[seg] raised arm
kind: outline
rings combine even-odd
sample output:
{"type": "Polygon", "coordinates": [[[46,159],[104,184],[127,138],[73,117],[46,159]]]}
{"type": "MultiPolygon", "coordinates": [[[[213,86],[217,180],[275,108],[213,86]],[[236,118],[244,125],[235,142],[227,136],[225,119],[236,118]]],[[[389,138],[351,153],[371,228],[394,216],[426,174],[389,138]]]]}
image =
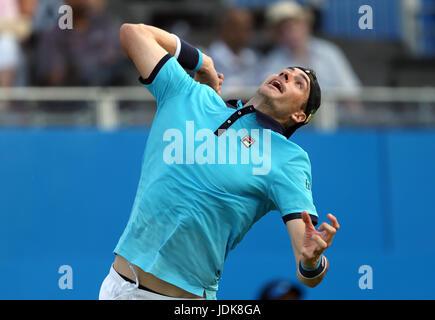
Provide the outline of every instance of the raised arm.
{"type": "MultiPolygon", "coordinates": [[[[155,67],[164,56],[168,53],[175,57],[177,50],[183,49],[175,36],[161,29],[152,26],[141,24],[123,24],[120,30],[120,41],[127,55],[134,63],[141,76],[145,79],[150,76],[155,67]]],[[[223,76],[218,77],[216,70],[214,68],[214,64],[211,58],[202,53],[202,63],[194,76],[196,80],[211,87],[220,94],[220,90],[223,80],[223,76]]],[[[184,58],[190,54],[189,50],[185,50],[184,58]]],[[[182,62],[179,61],[182,66],[185,67],[182,62]]]]}
{"type": "Polygon", "coordinates": [[[302,214],[302,219],[294,219],[286,222],[287,229],[290,236],[297,266],[297,278],[304,284],[312,288],[318,285],[323,279],[329,267],[329,262],[322,253],[331,245],[334,235],[339,228],[338,220],[331,214],[327,215],[332,225],[323,222],[317,231],[313,225],[308,213],[304,211],[302,214]]]}

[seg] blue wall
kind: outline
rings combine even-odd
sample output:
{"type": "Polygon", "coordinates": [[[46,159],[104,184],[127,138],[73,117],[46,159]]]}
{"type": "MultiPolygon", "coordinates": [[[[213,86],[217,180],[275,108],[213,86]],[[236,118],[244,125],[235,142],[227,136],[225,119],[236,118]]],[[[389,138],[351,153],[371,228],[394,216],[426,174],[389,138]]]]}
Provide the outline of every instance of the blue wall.
{"type": "MultiPolygon", "coordinates": [[[[106,134],[93,130],[30,130],[26,131],[0,131],[0,299],[97,299],[100,283],[107,273],[114,257],[112,251],[127,221],[138,181],[141,159],[147,136],[147,130],[124,130],[106,134]],[[73,268],[73,289],[61,290],[57,284],[61,275],[57,271],[64,264],[73,268]]],[[[434,299],[435,276],[431,267],[435,262],[435,234],[431,226],[433,214],[433,185],[435,181],[435,131],[345,131],[329,134],[304,131],[295,135],[295,140],[310,154],[313,174],[313,191],[321,222],[325,221],[328,211],[336,215],[342,227],[327,255],[332,263],[327,277],[317,288],[304,290],[306,299],[434,299]],[[357,284],[361,275],[357,272],[361,265],[370,265],[373,270],[373,290],[361,290],[357,284]]],[[[295,266],[290,240],[277,212],[271,212],[253,227],[239,246],[229,255],[220,285],[218,299],[254,299],[265,282],[277,278],[295,279],[295,266]]]]}
{"type": "Polygon", "coordinates": [[[355,39],[356,38],[362,39],[379,40],[387,39],[396,40],[400,40],[402,33],[402,23],[401,19],[402,9],[400,1],[394,0],[328,0],[325,4],[322,14],[322,31],[329,36],[355,39]],[[359,20],[365,13],[359,13],[360,6],[368,5],[372,8],[373,20],[373,29],[360,30],[359,26],[359,20]]]}
{"type": "MultiPolygon", "coordinates": [[[[319,7],[321,18],[321,32],[331,37],[342,38],[376,40],[400,40],[402,37],[402,21],[401,17],[402,13],[402,8],[401,1],[395,0],[323,0],[319,7]],[[358,23],[360,19],[364,14],[359,13],[359,8],[366,5],[371,6],[373,13],[373,30],[361,30],[358,23]]],[[[281,0],[229,0],[228,2],[239,6],[243,6],[251,8],[265,8],[281,0]]],[[[426,11],[431,9],[432,0],[421,0],[421,4],[426,11]]],[[[309,6],[316,1],[308,0],[294,0],[298,3],[309,6]]],[[[426,27],[431,27],[429,22],[426,27]]]]}

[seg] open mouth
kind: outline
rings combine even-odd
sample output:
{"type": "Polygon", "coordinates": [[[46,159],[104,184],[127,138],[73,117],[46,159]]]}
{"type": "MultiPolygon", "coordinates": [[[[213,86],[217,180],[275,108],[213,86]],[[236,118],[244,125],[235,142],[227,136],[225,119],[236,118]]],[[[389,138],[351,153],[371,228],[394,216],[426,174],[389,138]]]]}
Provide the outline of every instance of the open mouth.
{"type": "Polygon", "coordinates": [[[283,91],[282,84],[277,80],[272,80],[269,84],[276,88],[278,90],[282,93],[283,91]]]}

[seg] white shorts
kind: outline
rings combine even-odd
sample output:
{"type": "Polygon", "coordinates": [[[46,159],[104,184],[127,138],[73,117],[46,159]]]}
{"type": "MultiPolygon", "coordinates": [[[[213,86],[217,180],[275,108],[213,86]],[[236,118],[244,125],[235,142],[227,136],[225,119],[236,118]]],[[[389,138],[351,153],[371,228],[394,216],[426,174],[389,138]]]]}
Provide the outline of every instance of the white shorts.
{"type": "MultiPolygon", "coordinates": [[[[195,299],[175,298],[162,295],[148,291],[138,288],[138,283],[132,283],[123,279],[115,270],[112,265],[110,269],[109,273],[104,280],[101,286],[99,294],[99,300],[197,300],[195,299]]],[[[198,300],[205,300],[202,298],[198,298],[198,300]]]]}

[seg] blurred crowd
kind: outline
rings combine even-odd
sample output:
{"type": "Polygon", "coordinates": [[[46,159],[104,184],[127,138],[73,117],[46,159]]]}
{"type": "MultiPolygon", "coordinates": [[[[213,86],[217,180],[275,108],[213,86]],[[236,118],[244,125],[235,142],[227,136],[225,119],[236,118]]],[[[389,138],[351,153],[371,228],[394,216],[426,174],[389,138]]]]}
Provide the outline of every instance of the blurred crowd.
{"type": "Polygon", "coordinates": [[[125,61],[119,42],[119,26],[114,18],[106,13],[104,0],[0,0],[0,86],[94,86],[121,85],[125,83],[125,75],[122,69],[125,61]],[[72,29],[63,29],[59,27],[59,21],[63,12],[59,10],[64,3],[72,8],[72,29]]]}
{"type": "Polygon", "coordinates": [[[266,54],[254,50],[251,46],[254,34],[254,27],[252,14],[246,9],[234,8],[227,10],[222,19],[219,35],[219,39],[212,43],[207,52],[213,57],[217,69],[225,75],[224,81],[226,85],[237,86],[259,86],[271,73],[276,73],[289,66],[302,66],[311,68],[315,70],[322,88],[332,88],[339,87],[355,91],[360,86],[360,82],[343,52],[331,42],[317,38],[312,34],[313,22],[313,16],[311,11],[294,2],[286,1],[276,3],[268,8],[265,15],[265,27],[267,31],[270,47],[266,54]]]}
{"type": "MultiPolygon", "coordinates": [[[[0,86],[107,86],[128,85],[135,76],[128,74],[131,70],[119,44],[119,28],[121,21],[107,13],[105,0],[0,0],[0,86]],[[73,12],[73,29],[62,30],[57,23],[62,14],[58,9],[64,4],[69,5],[73,12]]],[[[255,46],[255,20],[251,10],[243,8],[229,8],[221,17],[218,27],[218,36],[204,51],[214,59],[216,69],[225,75],[224,87],[257,86],[269,75],[289,66],[306,66],[316,70],[321,87],[340,87],[355,91],[361,83],[342,51],[331,42],[314,37],[312,33],[313,16],[310,10],[291,1],[273,3],[265,12],[265,32],[269,49],[266,53],[255,46]]]]}

